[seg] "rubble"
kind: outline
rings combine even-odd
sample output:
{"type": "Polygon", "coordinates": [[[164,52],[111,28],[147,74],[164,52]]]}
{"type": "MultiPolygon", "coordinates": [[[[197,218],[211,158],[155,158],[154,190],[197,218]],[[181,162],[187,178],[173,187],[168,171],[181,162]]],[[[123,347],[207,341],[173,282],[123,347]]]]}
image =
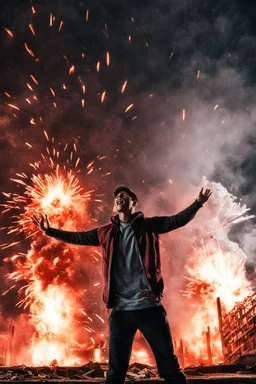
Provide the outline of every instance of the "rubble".
{"type": "MultiPolygon", "coordinates": [[[[57,365],[57,361],[49,366],[37,367],[32,367],[24,365],[9,367],[0,366],[0,383],[28,383],[32,384],[37,383],[52,383],[61,382],[62,384],[67,383],[99,382],[104,383],[108,368],[107,363],[95,363],[90,360],[87,364],[77,367],[61,367],[57,365]]],[[[256,365],[248,365],[238,362],[238,363],[229,365],[209,366],[193,366],[185,368],[184,372],[188,379],[188,383],[201,383],[205,381],[208,383],[222,383],[222,382],[235,384],[236,383],[256,383],[256,365]]],[[[153,384],[163,382],[163,380],[159,377],[157,367],[139,363],[134,363],[129,366],[127,374],[126,380],[130,382],[140,382],[153,384]]],[[[255,360],[251,359],[252,363],[255,360]]]]}

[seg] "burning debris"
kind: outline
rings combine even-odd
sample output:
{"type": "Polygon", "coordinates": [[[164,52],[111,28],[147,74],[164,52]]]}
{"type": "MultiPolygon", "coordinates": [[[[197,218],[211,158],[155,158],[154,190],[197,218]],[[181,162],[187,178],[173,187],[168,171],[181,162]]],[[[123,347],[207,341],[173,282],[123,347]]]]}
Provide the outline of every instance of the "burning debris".
{"type": "MultiPolygon", "coordinates": [[[[252,354],[256,354],[256,296],[254,293],[253,295],[246,297],[244,301],[236,304],[234,308],[228,313],[223,316],[221,332],[222,330],[223,350],[225,361],[231,363],[235,361],[244,355],[252,354]]],[[[254,364],[256,370],[256,358],[254,364]]]]}

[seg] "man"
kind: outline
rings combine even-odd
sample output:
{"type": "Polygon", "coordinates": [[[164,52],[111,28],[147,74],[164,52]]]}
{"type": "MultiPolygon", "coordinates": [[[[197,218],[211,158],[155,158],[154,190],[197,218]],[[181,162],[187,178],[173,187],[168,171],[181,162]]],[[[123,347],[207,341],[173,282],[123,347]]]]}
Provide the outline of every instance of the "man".
{"type": "Polygon", "coordinates": [[[149,218],[145,217],[142,212],[135,212],[138,201],[136,194],[126,186],[121,185],[114,189],[114,205],[118,214],[112,217],[110,223],[86,232],[70,232],[51,228],[47,216],[39,216],[33,215],[32,220],[47,235],[68,243],[82,245],[101,246],[103,265],[104,285],[103,299],[108,309],[113,309],[109,318],[109,366],[106,383],[123,384],[128,367],[135,333],[139,329],[147,341],[154,354],[160,376],[164,379],[167,384],[183,384],[187,382],[185,376],[181,371],[177,358],[174,353],[172,339],[166,312],[161,303],[164,285],[161,273],[161,264],[159,246],[159,235],[168,232],[185,225],[194,217],[196,213],[208,199],[212,193],[208,188],[204,193],[202,188],[197,199],[187,208],[174,216],[158,216],[149,218]]]}

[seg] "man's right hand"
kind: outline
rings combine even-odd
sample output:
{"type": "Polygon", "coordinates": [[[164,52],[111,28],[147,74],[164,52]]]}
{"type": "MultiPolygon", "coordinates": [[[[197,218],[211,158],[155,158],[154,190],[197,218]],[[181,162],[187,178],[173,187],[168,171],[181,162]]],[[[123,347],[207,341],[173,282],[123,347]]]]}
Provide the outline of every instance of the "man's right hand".
{"type": "Polygon", "coordinates": [[[33,223],[38,227],[41,231],[46,232],[46,230],[50,228],[50,225],[48,220],[47,215],[44,215],[40,214],[38,215],[33,215],[32,218],[33,223]]]}

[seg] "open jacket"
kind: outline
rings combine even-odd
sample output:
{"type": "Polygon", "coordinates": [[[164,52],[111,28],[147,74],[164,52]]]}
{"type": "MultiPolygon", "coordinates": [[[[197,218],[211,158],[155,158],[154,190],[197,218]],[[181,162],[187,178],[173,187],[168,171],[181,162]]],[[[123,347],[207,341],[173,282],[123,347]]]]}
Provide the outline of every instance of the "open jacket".
{"type": "MultiPolygon", "coordinates": [[[[133,227],[138,244],[142,261],[146,276],[156,297],[161,298],[163,294],[164,284],[161,272],[161,265],[159,243],[159,235],[163,234],[183,226],[189,222],[203,205],[196,199],[189,207],[177,214],[172,216],[157,216],[148,218],[141,212],[137,212],[133,214],[131,223],[133,227]]],[[[111,217],[110,223],[103,225],[91,230],[82,232],[72,232],[51,228],[46,231],[46,235],[53,237],[64,242],[78,245],[83,245],[100,246],[102,250],[102,262],[104,283],[103,299],[108,309],[113,307],[113,289],[111,268],[116,236],[119,226],[119,215],[111,217]]]]}

